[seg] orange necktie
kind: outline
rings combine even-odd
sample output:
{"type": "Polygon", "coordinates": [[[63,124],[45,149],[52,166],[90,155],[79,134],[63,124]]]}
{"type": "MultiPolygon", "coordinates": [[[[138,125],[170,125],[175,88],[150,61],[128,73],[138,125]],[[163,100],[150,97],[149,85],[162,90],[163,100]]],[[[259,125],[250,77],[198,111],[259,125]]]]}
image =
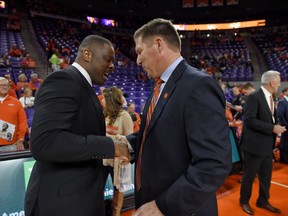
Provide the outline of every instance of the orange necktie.
{"type": "Polygon", "coordinates": [[[155,105],[159,96],[160,91],[160,87],[161,85],[164,81],[160,79],[159,78],[156,82],[154,89],[154,94],[149,107],[146,118],[146,122],[144,130],[139,153],[137,161],[136,170],[136,189],[137,191],[140,190],[141,186],[141,174],[142,170],[141,169],[141,162],[143,146],[145,141],[147,131],[149,123],[155,107],[155,105]]]}

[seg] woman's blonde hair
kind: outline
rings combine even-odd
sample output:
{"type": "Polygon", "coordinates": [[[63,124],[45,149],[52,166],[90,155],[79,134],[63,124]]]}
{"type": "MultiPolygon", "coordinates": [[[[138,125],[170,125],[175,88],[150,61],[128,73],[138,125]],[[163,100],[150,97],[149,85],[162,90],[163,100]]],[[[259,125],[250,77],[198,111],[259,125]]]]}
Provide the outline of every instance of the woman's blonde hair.
{"type": "Polygon", "coordinates": [[[24,94],[25,96],[29,93],[33,91],[29,88],[27,86],[24,90],[23,94],[24,94]]]}

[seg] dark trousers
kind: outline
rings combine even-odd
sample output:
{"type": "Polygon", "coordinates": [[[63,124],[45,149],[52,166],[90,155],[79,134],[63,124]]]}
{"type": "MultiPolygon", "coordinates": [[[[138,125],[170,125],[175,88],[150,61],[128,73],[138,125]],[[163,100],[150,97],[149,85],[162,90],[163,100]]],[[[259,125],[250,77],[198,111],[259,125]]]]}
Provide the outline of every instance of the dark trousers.
{"type": "Polygon", "coordinates": [[[272,148],[271,151],[271,155],[263,157],[260,157],[249,153],[245,151],[243,153],[244,158],[243,169],[243,174],[240,192],[240,203],[243,204],[248,204],[251,197],[252,189],[253,182],[256,176],[256,174],[258,174],[259,184],[259,195],[257,200],[257,204],[262,206],[268,204],[270,184],[272,172],[272,148]]]}

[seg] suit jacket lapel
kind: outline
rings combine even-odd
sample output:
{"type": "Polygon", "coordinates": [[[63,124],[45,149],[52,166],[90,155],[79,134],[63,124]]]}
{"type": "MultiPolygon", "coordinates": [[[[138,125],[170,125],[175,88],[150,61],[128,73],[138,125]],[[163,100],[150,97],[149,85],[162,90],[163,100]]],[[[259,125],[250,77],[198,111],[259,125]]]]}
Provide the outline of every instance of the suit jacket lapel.
{"type": "MultiPolygon", "coordinates": [[[[265,104],[264,106],[266,107],[266,111],[267,111],[269,116],[271,116],[271,121],[273,122],[272,114],[270,108],[268,104],[264,93],[262,89],[260,89],[259,92],[261,103],[262,105],[265,104]]],[[[276,114],[275,110],[275,106],[274,109],[274,117],[276,120],[275,116],[276,114]]]]}
{"type": "MultiPolygon", "coordinates": [[[[175,69],[172,73],[170,77],[165,85],[164,89],[162,91],[161,95],[160,95],[157,103],[153,113],[151,117],[147,131],[147,135],[148,137],[149,133],[155,124],[155,123],[159,117],[165,106],[167,102],[172,95],[176,87],[176,83],[178,79],[180,79],[182,75],[184,70],[187,66],[187,62],[184,60],[182,60],[175,69]]],[[[150,102],[153,96],[153,92],[150,96],[149,100],[150,102]]]]}
{"type": "Polygon", "coordinates": [[[101,134],[106,134],[106,131],[105,120],[102,107],[100,102],[93,89],[84,77],[75,67],[71,66],[73,73],[70,73],[76,78],[77,78],[83,87],[87,92],[94,104],[96,109],[96,114],[99,120],[99,122],[102,122],[102,127],[100,128],[101,134]]]}

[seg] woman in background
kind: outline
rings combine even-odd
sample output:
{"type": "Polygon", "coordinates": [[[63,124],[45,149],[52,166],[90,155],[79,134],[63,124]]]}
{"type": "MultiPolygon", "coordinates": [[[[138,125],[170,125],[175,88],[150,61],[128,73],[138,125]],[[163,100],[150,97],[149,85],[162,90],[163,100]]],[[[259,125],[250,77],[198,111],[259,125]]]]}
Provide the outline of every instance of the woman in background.
{"type": "Polygon", "coordinates": [[[34,102],[35,98],[32,94],[32,90],[29,88],[25,88],[24,92],[22,97],[19,98],[19,100],[24,108],[26,109],[27,108],[32,108],[34,106],[34,102]]]}
{"type": "Polygon", "coordinates": [[[19,98],[23,96],[24,92],[25,89],[29,87],[29,84],[27,80],[28,80],[26,75],[23,73],[21,73],[18,77],[18,81],[16,87],[16,88],[18,95],[19,98]]]}
{"type": "MultiPolygon", "coordinates": [[[[133,123],[132,119],[130,115],[127,111],[123,109],[123,94],[121,90],[115,86],[108,88],[103,89],[103,96],[102,103],[104,107],[104,112],[106,124],[106,136],[110,136],[114,139],[117,134],[123,135],[125,136],[133,133],[133,123]]],[[[114,187],[113,202],[113,216],[120,216],[122,205],[123,205],[124,193],[119,191],[116,187],[114,187]]],[[[114,169],[113,170],[114,164],[113,160],[109,159],[103,161],[104,165],[111,165],[110,174],[115,184],[114,169]]]]}

